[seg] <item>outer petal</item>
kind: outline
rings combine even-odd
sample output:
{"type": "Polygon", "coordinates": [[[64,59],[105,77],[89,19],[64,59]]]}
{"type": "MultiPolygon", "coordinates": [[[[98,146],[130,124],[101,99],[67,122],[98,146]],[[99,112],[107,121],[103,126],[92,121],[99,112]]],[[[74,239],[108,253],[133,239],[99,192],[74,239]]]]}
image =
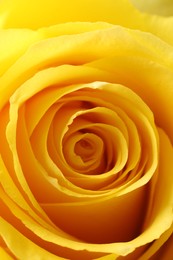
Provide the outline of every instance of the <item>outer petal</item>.
{"type": "MultiPolygon", "coordinates": [[[[57,256],[47,251],[35,244],[24,236],[17,230],[2,218],[0,216],[0,234],[4,240],[10,250],[17,258],[18,259],[23,259],[24,255],[26,260],[30,260],[31,259],[35,260],[40,259],[45,260],[50,259],[55,260],[66,259],[57,256]]],[[[6,258],[2,258],[0,259],[7,260],[11,260],[11,258],[7,258],[8,257],[8,256],[5,251],[2,251],[4,254],[6,258]]],[[[0,256],[1,256],[1,250],[0,252],[0,256]]]]}
{"type": "MultiPolygon", "coordinates": [[[[39,32],[28,29],[12,29],[4,30],[0,29],[0,76],[13,64],[14,64],[17,59],[31,46],[35,43],[48,38],[57,37],[63,35],[69,35],[98,30],[106,28],[112,27],[113,25],[106,23],[101,22],[95,23],[79,23],[81,22],[73,24],[73,23],[60,24],[55,26],[40,29],[39,32]]],[[[4,16],[0,16],[0,26],[3,21],[4,16]]],[[[0,4],[0,12],[2,11],[1,8],[2,7],[0,4]]]]}
{"type": "MultiPolygon", "coordinates": [[[[160,259],[168,260],[172,258],[173,246],[173,235],[171,235],[171,237],[169,239],[161,248],[154,256],[152,259],[153,260],[155,260],[159,259],[160,256],[160,259]]],[[[173,230],[173,227],[172,228],[173,230]]]]}
{"type": "Polygon", "coordinates": [[[112,23],[135,29],[139,29],[143,31],[147,31],[157,35],[167,41],[173,43],[172,27],[173,23],[173,17],[169,19],[142,14],[136,10],[132,4],[127,0],[116,1],[112,0],[73,0],[63,0],[65,1],[55,0],[43,1],[39,0],[35,1],[33,0],[29,1],[29,0],[24,1],[20,0],[8,0],[1,3],[0,8],[0,13],[2,17],[1,24],[6,28],[22,27],[34,29],[55,24],[68,22],[81,21],[88,21],[92,22],[101,21],[112,23]]]}
{"type": "Polygon", "coordinates": [[[121,21],[121,23],[127,23],[133,20],[133,13],[136,12],[132,5],[130,4],[128,0],[117,1],[111,0],[106,1],[104,0],[82,0],[84,1],[76,0],[71,1],[67,0],[62,1],[58,0],[43,1],[39,0],[35,1],[33,0],[29,1],[29,0],[24,1],[20,0],[8,0],[3,2],[1,8],[4,14],[8,9],[8,15],[6,19],[5,27],[25,27],[36,28],[44,26],[48,26],[54,24],[67,22],[72,21],[104,21],[112,23],[116,23],[116,21],[121,21]]]}
{"type": "Polygon", "coordinates": [[[28,46],[32,45],[35,41],[39,39],[39,35],[35,32],[30,30],[0,30],[0,75],[2,75],[10,66],[10,65],[14,63],[16,59],[20,57],[26,50],[28,46]]]}
{"type": "MultiPolygon", "coordinates": [[[[173,165],[172,161],[173,151],[172,147],[164,132],[160,129],[157,130],[159,130],[160,140],[160,171],[161,173],[158,180],[157,187],[156,185],[158,194],[157,199],[159,201],[160,211],[157,216],[161,218],[162,218],[162,225],[163,225],[169,220],[162,215],[167,206],[165,205],[167,204],[171,213],[169,215],[171,219],[173,215],[172,209],[173,195],[172,189],[168,189],[169,184],[172,183],[173,175],[173,165]]],[[[155,260],[158,259],[162,259],[167,260],[171,259],[172,255],[172,239],[171,235],[173,230],[173,223],[168,230],[164,233],[156,240],[154,242],[145,253],[141,256],[140,260],[151,259],[155,260]],[[171,237],[170,239],[168,238],[171,237]]],[[[153,204],[153,206],[157,204],[156,200],[153,204]]]]}

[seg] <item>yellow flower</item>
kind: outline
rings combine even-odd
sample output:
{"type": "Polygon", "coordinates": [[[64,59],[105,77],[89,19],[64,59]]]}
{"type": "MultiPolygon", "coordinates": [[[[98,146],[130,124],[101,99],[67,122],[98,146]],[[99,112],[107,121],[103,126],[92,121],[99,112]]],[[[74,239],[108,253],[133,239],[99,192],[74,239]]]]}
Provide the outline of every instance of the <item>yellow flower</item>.
{"type": "Polygon", "coordinates": [[[162,259],[170,260],[172,256],[173,236],[173,136],[173,37],[172,33],[173,17],[165,18],[140,13],[126,0],[117,1],[113,0],[102,1],[98,0],[31,1],[9,0],[0,2],[1,23],[0,38],[0,250],[0,259],[45,260],[59,259],[84,260],[98,259],[103,260],[126,259],[162,259]]]}

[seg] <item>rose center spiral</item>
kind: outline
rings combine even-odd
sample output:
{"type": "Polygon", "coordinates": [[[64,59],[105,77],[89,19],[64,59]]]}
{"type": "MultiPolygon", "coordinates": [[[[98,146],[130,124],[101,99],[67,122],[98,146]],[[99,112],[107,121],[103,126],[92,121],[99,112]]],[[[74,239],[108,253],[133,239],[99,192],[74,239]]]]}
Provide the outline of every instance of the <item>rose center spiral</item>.
{"type": "Polygon", "coordinates": [[[82,139],[76,143],[75,148],[75,150],[74,148],[76,154],[80,156],[83,161],[85,162],[91,159],[92,155],[93,155],[95,150],[92,141],[87,138],[83,139],[82,139]]]}

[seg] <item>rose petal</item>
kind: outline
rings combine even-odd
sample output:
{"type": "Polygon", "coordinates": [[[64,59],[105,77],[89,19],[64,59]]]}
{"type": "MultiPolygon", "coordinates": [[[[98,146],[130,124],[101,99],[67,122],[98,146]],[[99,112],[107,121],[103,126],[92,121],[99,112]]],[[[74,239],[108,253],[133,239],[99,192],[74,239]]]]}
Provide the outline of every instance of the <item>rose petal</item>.
{"type": "Polygon", "coordinates": [[[162,38],[166,41],[173,43],[172,30],[172,22],[173,18],[168,19],[164,19],[161,17],[155,17],[148,15],[144,15],[138,12],[131,3],[127,0],[116,1],[110,0],[106,1],[94,0],[94,2],[91,0],[84,1],[76,0],[72,3],[70,0],[66,0],[62,2],[58,5],[56,0],[50,0],[50,2],[44,2],[44,3],[40,0],[36,2],[32,0],[28,1],[23,2],[22,0],[17,0],[13,1],[7,1],[0,5],[2,16],[2,23],[3,27],[8,28],[16,27],[23,28],[34,28],[32,29],[53,25],[59,23],[80,21],[84,22],[88,21],[93,22],[102,21],[123,26],[134,29],[138,29],[144,31],[148,31],[162,38]],[[42,7],[40,13],[40,6],[42,7]],[[76,9],[74,8],[76,5],[76,9]]]}
{"type": "MultiPolygon", "coordinates": [[[[172,159],[173,153],[173,149],[168,138],[163,131],[163,130],[159,129],[160,143],[160,160],[159,173],[158,171],[159,177],[156,182],[152,185],[157,185],[157,188],[153,187],[155,190],[154,194],[150,196],[150,206],[144,229],[145,230],[143,234],[144,236],[150,229],[147,228],[148,223],[152,222],[154,219],[153,227],[156,231],[167,226],[167,230],[162,236],[157,238],[151,246],[144,254],[140,260],[148,258],[149,259],[156,251],[157,253],[158,248],[162,246],[172,233],[173,226],[171,226],[172,222],[173,214],[172,206],[173,202],[173,188],[170,188],[170,184],[173,185],[173,163],[172,159]],[[159,226],[159,222],[161,223],[159,226]]],[[[169,256],[169,250],[168,253],[169,256]]]]}
{"type": "Polygon", "coordinates": [[[118,82],[122,84],[127,84],[129,88],[135,91],[149,106],[153,112],[155,116],[156,124],[165,130],[168,134],[173,144],[173,122],[172,118],[173,104],[173,98],[172,83],[173,85],[172,72],[173,64],[168,68],[164,65],[157,63],[161,61],[154,62],[145,58],[135,56],[117,57],[115,58],[104,58],[100,60],[89,63],[88,66],[99,68],[104,71],[108,71],[119,75],[118,82]],[[120,77],[122,70],[124,74],[120,77]],[[161,105],[162,109],[158,109],[161,105]],[[156,98],[151,98],[154,96],[156,98]],[[157,75],[157,77],[154,76],[157,75]]]}
{"type": "Polygon", "coordinates": [[[74,0],[73,3],[69,0],[65,0],[64,2],[58,2],[55,0],[50,0],[50,2],[43,2],[39,0],[36,2],[32,1],[26,2],[25,0],[25,4],[22,0],[17,0],[13,1],[8,1],[3,4],[2,8],[4,12],[8,9],[8,14],[5,16],[6,20],[4,24],[5,27],[19,27],[38,28],[48,26],[59,23],[81,21],[88,21],[92,22],[99,21],[104,21],[112,23],[117,23],[117,21],[130,25],[130,24],[134,24],[134,18],[132,19],[133,15],[137,14],[140,17],[129,1],[123,0],[119,2],[111,0],[108,0],[108,2],[96,0],[93,1],[91,0],[81,2],[80,0],[74,0]],[[41,12],[40,11],[40,6],[42,7],[41,12]],[[91,6],[93,11],[91,13],[91,6]],[[74,8],[76,5],[76,9],[74,8]]]}
{"type": "MultiPolygon", "coordinates": [[[[41,259],[45,260],[49,259],[48,258],[57,260],[58,259],[63,259],[61,260],[65,259],[57,255],[51,254],[49,251],[45,250],[32,242],[32,241],[28,239],[17,230],[11,225],[1,217],[0,218],[0,233],[3,238],[9,249],[17,258],[22,259],[25,255],[25,259],[28,260],[33,259],[37,259],[41,257],[41,259]]],[[[1,258],[6,260],[10,260],[13,258],[10,257],[6,258],[1,258]]],[[[3,253],[6,257],[5,253],[3,251],[3,253]]]]}
{"type": "Polygon", "coordinates": [[[8,30],[0,30],[0,51],[1,55],[0,60],[1,58],[0,75],[1,75],[14,63],[16,59],[17,59],[25,52],[29,45],[40,39],[39,34],[33,31],[24,29],[22,30],[16,30],[10,29],[8,30]],[[13,42],[13,47],[11,43],[11,42],[13,42]]]}
{"type": "Polygon", "coordinates": [[[9,260],[13,260],[13,259],[5,250],[5,248],[4,250],[1,246],[0,249],[0,259],[9,260]]]}
{"type": "MultiPolygon", "coordinates": [[[[55,223],[65,231],[86,242],[97,244],[103,244],[98,247],[105,252],[108,250],[108,247],[112,247],[113,252],[118,254],[121,249],[121,245],[119,248],[119,242],[125,242],[130,240],[137,236],[140,227],[145,206],[144,199],[145,201],[146,191],[145,187],[134,191],[123,196],[108,198],[102,198],[98,200],[92,201],[88,203],[70,203],[42,204],[42,206],[47,213],[55,223]]],[[[126,245],[124,245],[122,250],[127,250],[126,245]]]]}
{"type": "Polygon", "coordinates": [[[143,34],[142,39],[136,41],[135,38],[140,36],[141,32],[133,32],[131,35],[129,30],[115,26],[113,29],[103,30],[101,34],[100,31],[83,34],[83,36],[79,35],[68,35],[42,41],[40,43],[36,44],[11,67],[3,76],[0,80],[2,86],[0,90],[2,104],[8,100],[10,95],[22,82],[27,80],[32,74],[43,68],[58,65],[65,63],[78,65],[108,56],[117,55],[125,55],[134,54],[135,56],[138,54],[143,56],[144,55],[150,58],[158,57],[158,51],[155,47],[159,44],[159,48],[164,50],[161,54],[161,58],[172,66],[172,48],[169,46],[164,44],[153,36],[152,38],[147,35],[149,34],[143,34]],[[142,44],[143,40],[147,41],[147,45],[152,44],[149,47],[142,44]],[[128,42],[128,47],[126,43],[126,42],[128,42]],[[86,51],[86,46],[87,48],[87,54],[86,51]]]}
{"type": "Polygon", "coordinates": [[[170,236],[166,242],[165,241],[166,239],[163,240],[163,242],[160,243],[165,243],[162,246],[157,252],[151,259],[153,260],[157,260],[159,258],[157,257],[162,257],[164,259],[171,259],[172,255],[172,249],[173,239],[173,235],[171,235],[173,231],[173,225],[169,230],[169,232],[165,232],[167,236],[168,233],[168,237],[170,234],[170,236]]]}
{"type": "Polygon", "coordinates": [[[0,75],[1,75],[28,49],[32,44],[44,39],[60,36],[66,34],[66,35],[71,34],[75,34],[89,31],[93,31],[101,29],[113,27],[113,25],[107,23],[99,22],[93,24],[93,23],[88,22],[84,23],[76,22],[75,25],[72,23],[61,24],[53,26],[48,29],[49,28],[42,28],[37,31],[33,31],[28,29],[16,29],[0,30],[0,45],[1,61],[3,65],[4,66],[0,66],[0,75]],[[13,44],[10,43],[13,42],[13,44]]]}

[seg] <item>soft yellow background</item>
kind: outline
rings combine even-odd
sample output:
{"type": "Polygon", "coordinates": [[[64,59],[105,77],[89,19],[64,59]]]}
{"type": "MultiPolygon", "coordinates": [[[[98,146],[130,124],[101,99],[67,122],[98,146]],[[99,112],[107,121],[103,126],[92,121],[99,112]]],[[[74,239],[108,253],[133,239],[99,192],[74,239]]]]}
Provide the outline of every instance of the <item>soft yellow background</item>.
{"type": "Polygon", "coordinates": [[[131,1],[139,10],[153,14],[161,15],[166,16],[172,16],[173,14],[173,1],[171,0],[131,0],[131,1]]]}

